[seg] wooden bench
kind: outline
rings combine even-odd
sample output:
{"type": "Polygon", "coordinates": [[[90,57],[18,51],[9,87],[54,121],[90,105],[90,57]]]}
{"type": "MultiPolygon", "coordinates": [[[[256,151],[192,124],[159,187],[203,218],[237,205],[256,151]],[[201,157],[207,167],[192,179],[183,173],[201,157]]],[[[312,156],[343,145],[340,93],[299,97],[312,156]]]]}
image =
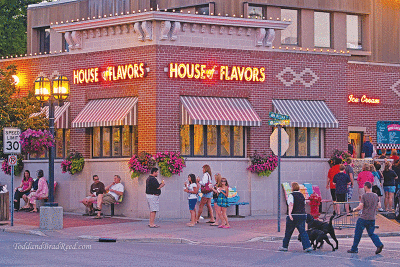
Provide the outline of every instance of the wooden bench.
{"type": "MultiPolygon", "coordinates": [[[[110,217],[116,216],[115,215],[114,211],[115,209],[115,205],[119,205],[122,201],[123,199],[123,195],[121,195],[118,200],[114,203],[110,204],[110,217]]],[[[93,204],[97,204],[97,198],[96,201],[93,202],[93,204]]],[[[103,203],[103,205],[109,205],[104,203],[103,203]]]]}

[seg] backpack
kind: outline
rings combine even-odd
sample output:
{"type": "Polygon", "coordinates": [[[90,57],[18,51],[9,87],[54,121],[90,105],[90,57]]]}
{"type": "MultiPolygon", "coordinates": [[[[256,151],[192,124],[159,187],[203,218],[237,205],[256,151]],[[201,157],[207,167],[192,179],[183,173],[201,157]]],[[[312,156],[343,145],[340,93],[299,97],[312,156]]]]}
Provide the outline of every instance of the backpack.
{"type": "Polygon", "coordinates": [[[209,180],[211,180],[209,175],[207,172],[208,178],[208,182],[203,186],[202,184],[201,188],[201,192],[204,194],[207,194],[211,192],[212,192],[212,190],[209,186],[211,185],[211,181],[209,180]]]}

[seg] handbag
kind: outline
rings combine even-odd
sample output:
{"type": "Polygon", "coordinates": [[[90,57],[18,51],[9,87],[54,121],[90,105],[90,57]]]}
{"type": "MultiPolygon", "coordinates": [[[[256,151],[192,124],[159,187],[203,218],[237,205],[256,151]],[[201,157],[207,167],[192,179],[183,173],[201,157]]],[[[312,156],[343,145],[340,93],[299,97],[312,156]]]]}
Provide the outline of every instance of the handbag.
{"type": "Polygon", "coordinates": [[[207,172],[208,178],[208,182],[203,186],[202,184],[201,188],[201,192],[204,194],[207,194],[213,191],[212,190],[210,187],[211,183],[210,181],[210,177],[208,173],[207,172]]]}

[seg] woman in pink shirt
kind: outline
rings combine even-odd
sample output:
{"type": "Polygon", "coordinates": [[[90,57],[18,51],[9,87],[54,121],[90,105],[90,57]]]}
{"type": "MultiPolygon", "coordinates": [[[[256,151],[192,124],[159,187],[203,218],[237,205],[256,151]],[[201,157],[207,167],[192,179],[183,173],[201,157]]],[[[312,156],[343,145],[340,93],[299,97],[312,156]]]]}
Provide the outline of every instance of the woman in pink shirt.
{"type": "Polygon", "coordinates": [[[368,163],[365,163],[363,166],[363,171],[358,174],[357,181],[359,187],[358,191],[359,195],[359,199],[361,202],[361,196],[365,193],[364,189],[364,185],[366,181],[371,182],[372,185],[374,181],[374,177],[370,170],[370,167],[368,163]]]}
{"type": "Polygon", "coordinates": [[[32,212],[36,212],[38,211],[36,205],[36,200],[41,199],[46,199],[48,196],[48,187],[47,183],[46,178],[42,176],[42,177],[39,178],[38,187],[38,189],[37,190],[30,193],[28,197],[29,203],[28,203],[30,207],[33,207],[31,211],[32,212]]]}

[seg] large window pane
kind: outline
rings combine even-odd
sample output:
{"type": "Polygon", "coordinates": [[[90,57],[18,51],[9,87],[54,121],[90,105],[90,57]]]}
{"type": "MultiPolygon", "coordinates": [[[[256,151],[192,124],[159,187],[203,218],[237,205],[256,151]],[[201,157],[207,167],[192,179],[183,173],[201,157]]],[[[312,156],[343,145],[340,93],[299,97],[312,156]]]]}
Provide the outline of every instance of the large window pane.
{"type": "Polygon", "coordinates": [[[63,129],[56,129],[55,135],[56,149],[56,158],[62,158],[64,157],[63,150],[64,138],[63,133],[63,129]]]}
{"type": "Polygon", "coordinates": [[[132,154],[137,154],[138,152],[138,126],[136,125],[134,126],[132,126],[132,154]]]}
{"type": "Polygon", "coordinates": [[[311,157],[320,155],[320,141],[319,128],[309,128],[310,134],[310,155],[311,157]]]}
{"type": "Polygon", "coordinates": [[[123,126],[122,129],[122,156],[130,156],[131,152],[130,150],[131,146],[130,130],[130,126],[123,126]]]}
{"type": "Polygon", "coordinates": [[[121,156],[121,128],[119,127],[112,127],[112,138],[113,142],[112,147],[112,156],[116,157],[121,156]]]}
{"type": "Polygon", "coordinates": [[[215,125],[208,125],[207,128],[207,155],[214,156],[218,155],[217,154],[217,126],[215,125]]]}
{"type": "Polygon", "coordinates": [[[291,23],[286,29],[281,31],[281,43],[284,44],[297,45],[298,43],[298,12],[297,10],[285,9],[281,9],[281,20],[284,20],[292,22],[291,23]]]}
{"type": "Polygon", "coordinates": [[[298,128],[298,156],[301,157],[306,157],[307,155],[307,128],[298,128]]]}
{"type": "Polygon", "coordinates": [[[181,148],[181,150],[180,150],[182,155],[190,155],[190,126],[188,125],[182,125],[181,124],[180,129],[181,148]]]}
{"type": "Polygon", "coordinates": [[[70,129],[66,129],[65,132],[65,149],[66,155],[67,157],[70,153],[70,129]]]}
{"type": "Polygon", "coordinates": [[[243,134],[244,128],[241,126],[235,126],[234,129],[234,156],[243,156],[244,154],[244,132],[243,134]]]}
{"type": "Polygon", "coordinates": [[[203,156],[204,154],[204,138],[203,129],[203,125],[194,125],[194,155],[199,156],[203,156]]]}
{"type": "Polygon", "coordinates": [[[295,145],[296,141],[295,132],[295,128],[286,128],[286,131],[289,136],[289,148],[287,150],[285,155],[289,157],[294,157],[295,155],[295,145]]]}
{"type": "Polygon", "coordinates": [[[110,142],[111,132],[109,127],[104,127],[103,130],[103,157],[110,157],[111,153],[111,149],[110,142]]]}
{"type": "Polygon", "coordinates": [[[325,47],[329,48],[331,44],[330,31],[330,13],[322,12],[314,12],[314,46],[317,47],[325,47]]]}
{"type": "Polygon", "coordinates": [[[248,9],[248,14],[249,18],[254,19],[262,19],[263,17],[263,8],[258,6],[249,6],[248,9]]]}
{"type": "Polygon", "coordinates": [[[346,18],[347,41],[347,48],[352,49],[362,49],[362,30],[361,17],[357,15],[347,15],[346,18]]]}
{"type": "Polygon", "coordinates": [[[100,154],[101,143],[100,142],[100,127],[96,127],[94,128],[93,129],[93,157],[98,157],[102,156],[100,154]]]}
{"type": "Polygon", "coordinates": [[[221,156],[230,156],[230,126],[220,126],[221,132],[221,156]]]}

